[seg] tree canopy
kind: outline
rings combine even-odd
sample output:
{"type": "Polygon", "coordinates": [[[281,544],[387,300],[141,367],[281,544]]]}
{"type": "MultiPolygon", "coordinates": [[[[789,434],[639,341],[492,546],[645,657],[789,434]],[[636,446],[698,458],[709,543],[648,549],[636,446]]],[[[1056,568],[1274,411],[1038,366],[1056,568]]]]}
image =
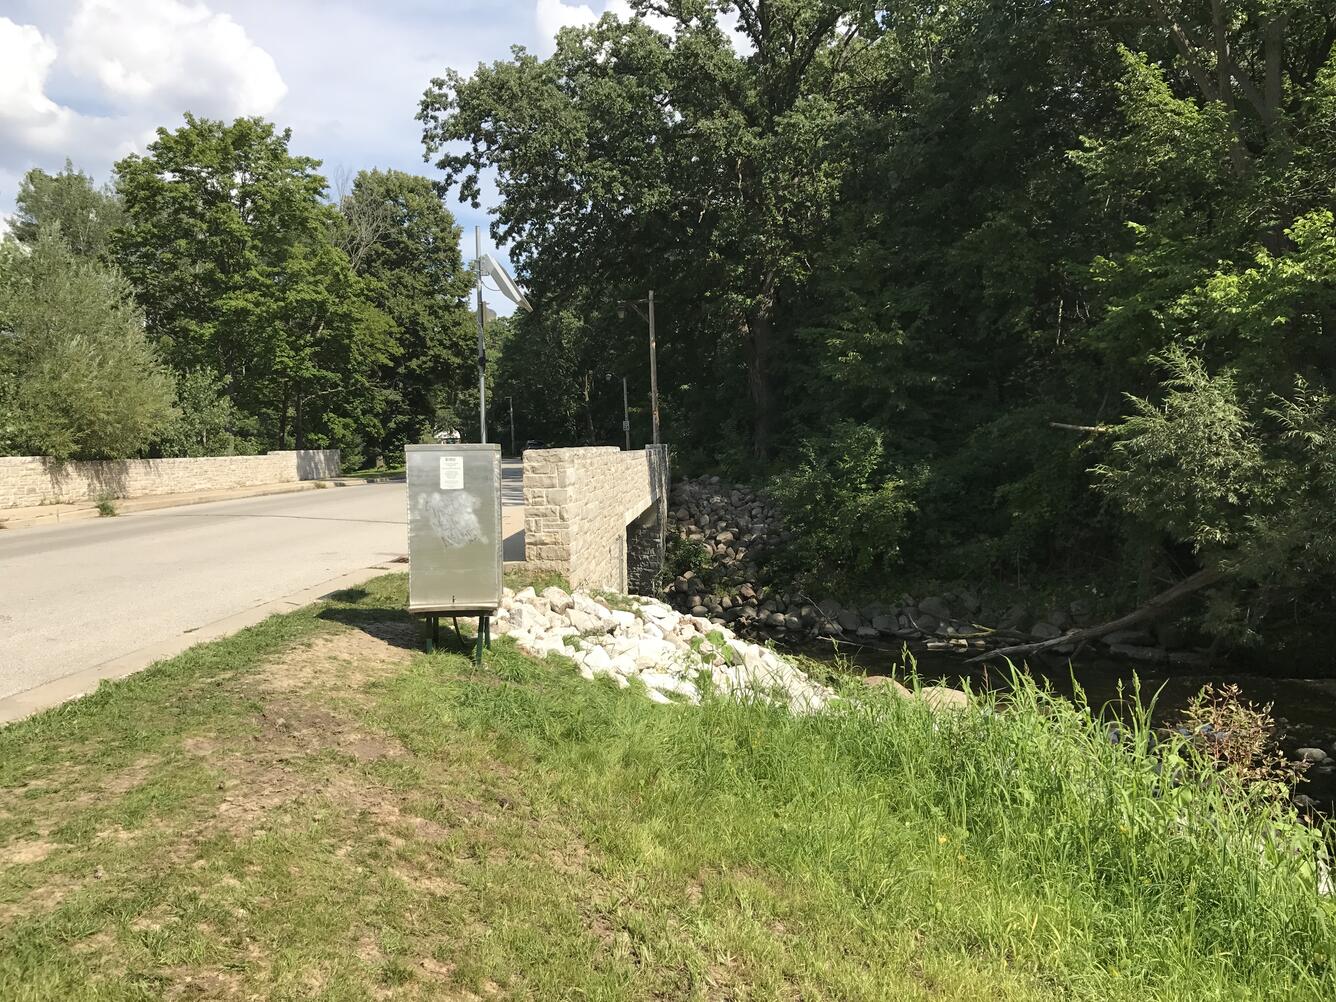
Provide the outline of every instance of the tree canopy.
{"type": "Polygon", "coordinates": [[[381,453],[392,453],[432,432],[442,409],[452,409],[462,397],[475,390],[476,338],[475,319],[465,302],[473,286],[473,275],[464,267],[460,250],[460,229],[429,180],[397,171],[361,171],[339,206],[338,238],[362,283],[362,295],[394,324],[395,355],[381,363],[375,375],[381,431],[372,444],[381,453]]]}
{"type": "Polygon", "coordinates": [[[1222,571],[1209,618],[1215,631],[1246,639],[1264,622],[1313,620],[1334,580],[1331,457],[1336,346],[1332,294],[1336,168],[1336,13],[1318,0],[1236,2],[958,0],[927,6],[892,0],[636,0],[632,18],[564,29],[547,59],[516,48],[509,59],[432,81],[420,106],[426,150],[463,199],[478,201],[482,171],[497,172],[494,237],[506,242],[539,310],[525,338],[549,347],[540,361],[507,360],[507,379],[530,388],[536,434],[607,439],[621,401],[595,393],[588,420],[578,421],[580,382],[598,367],[628,374],[643,401],[643,325],[616,318],[615,304],[656,289],[665,433],[687,468],[718,464],[792,488],[799,468],[850,481],[839,511],[889,510],[879,561],[852,560],[836,541],[867,537],[851,524],[808,562],[811,576],[874,588],[890,574],[1077,578],[1135,599],[1206,567],[1222,571]],[[737,20],[741,45],[719,28],[721,14],[737,20]]]}
{"type": "Polygon", "coordinates": [[[367,375],[395,352],[388,319],[363,298],[348,257],[334,244],[335,210],[322,200],[326,185],[313,160],[289,153],[290,134],[258,119],[240,119],[230,124],[186,116],[186,125],[172,132],[162,129],[144,155],[131,155],[117,164],[117,183],[128,221],[115,237],[115,252],[145,310],[149,329],[174,367],[183,372],[205,367],[223,379],[238,408],[258,419],[261,439],[278,448],[291,439],[297,448],[317,444],[352,446],[351,426],[364,416],[367,375]]]}
{"type": "Polygon", "coordinates": [[[53,175],[37,168],[28,171],[20,183],[12,232],[21,243],[34,243],[42,226],[58,226],[63,238],[74,253],[87,257],[106,256],[112,235],[125,219],[118,195],[110,186],[98,186],[90,176],[77,170],[68,159],[63,170],[53,175]]]}
{"type": "Polygon", "coordinates": [[[54,176],[35,168],[23,178],[12,233],[3,243],[0,277],[7,285],[3,448],[69,458],[227,454],[276,448],[339,447],[348,466],[386,457],[455,419],[461,396],[476,395],[471,318],[465,302],[472,280],[460,256],[458,227],[429,180],[395,171],[364,171],[334,200],[317,161],[290,151],[291,133],[259,118],[212,121],[187,114],[177,129],[162,128],[144,152],[118,162],[113,185],[102,186],[70,164],[54,176]],[[124,352],[90,351],[71,365],[69,353],[93,326],[108,344],[123,337],[124,352]],[[114,421],[107,417],[118,396],[125,408],[114,421]]]}
{"type": "Polygon", "coordinates": [[[68,458],[120,458],[144,450],[173,415],[174,380],[143,333],[143,318],[132,298],[130,287],[118,273],[75,252],[63,239],[60,225],[44,225],[25,249],[13,241],[0,245],[0,445],[6,452],[68,458]]]}

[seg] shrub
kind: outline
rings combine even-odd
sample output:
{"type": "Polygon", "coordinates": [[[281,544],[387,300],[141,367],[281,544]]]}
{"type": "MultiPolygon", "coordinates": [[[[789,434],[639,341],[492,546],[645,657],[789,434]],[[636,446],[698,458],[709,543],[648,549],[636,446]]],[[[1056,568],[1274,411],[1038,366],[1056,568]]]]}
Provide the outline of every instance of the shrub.
{"type": "Polygon", "coordinates": [[[254,437],[254,420],[241,413],[227,394],[228,380],[207,369],[194,369],[181,374],[177,382],[176,393],[177,414],[164,430],[157,444],[158,451],[166,457],[185,457],[247,455],[260,451],[254,437]]]}
{"type": "Polygon", "coordinates": [[[0,248],[0,436],[7,450],[62,459],[126,458],[142,451],[173,417],[173,380],[144,334],[144,322],[121,275],[102,264],[77,258],[54,228],[44,228],[30,248],[22,249],[12,241],[0,248]]]}
{"type": "Polygon", "coordinates": [[[904,481],[889,474],[881,435],[869,427],[842,422],[826,437],[806,439],[799,447],[797,462],[771,481],[770,490],[794,536],[779,559],[808,584],[852,588],[872,583],[897,561],[906,518],[915,510],[904,481]]]}
{"type": "Polygon", "coordinates": [[[1218,687],[1209,683],[1191,699],[1180,715],[1180,729],[1187,737],[1191,746],[1218,775],[1220,784],[1227,793],[1237,795],[1251,792],[1282,801],[1288,800],[1305,766],[1287,761],[1275,742],[1275,725],[1271,715],[1271,705],[1257,707],[1243,700],[1239,688],[1231,683],[1218,687]]]}

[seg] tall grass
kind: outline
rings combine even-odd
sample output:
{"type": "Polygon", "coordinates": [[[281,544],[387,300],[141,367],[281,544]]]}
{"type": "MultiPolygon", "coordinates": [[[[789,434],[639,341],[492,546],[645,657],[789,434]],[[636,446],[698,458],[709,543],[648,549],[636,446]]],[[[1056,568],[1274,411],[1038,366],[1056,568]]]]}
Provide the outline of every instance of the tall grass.
{"type": "Polygon", "coordinates": [[[867,935],[907,935],[954,943],[969,957],[1030,972],[1068,998],[1336,999],[1336,907],[1318,892],[1322,834],[1299,823],[1288,805],[1259,796],[1230,795],[1188,745],[1155,741],[1146,705],[1133,693],[1117,727],[1089,707],[1043,691],[1022,674],[1006,697],[976,696],[966,711],[934,712],[920,702],[873,691],[840,701],[827,713],[798,719],[765,703],[709,698],[700,709],[652,707],[639,698],[551,675],[502,657],[497,665],[519,685],[472,687],[451,709],[462,721],[519,739],[572,780],[575,798],[604,804],[593,816],[607,851],[627,844],[626,816],[633,815],[684,867],[743,866],[803,882],[812,898],[841,913],[852,941],[867,935]]]}

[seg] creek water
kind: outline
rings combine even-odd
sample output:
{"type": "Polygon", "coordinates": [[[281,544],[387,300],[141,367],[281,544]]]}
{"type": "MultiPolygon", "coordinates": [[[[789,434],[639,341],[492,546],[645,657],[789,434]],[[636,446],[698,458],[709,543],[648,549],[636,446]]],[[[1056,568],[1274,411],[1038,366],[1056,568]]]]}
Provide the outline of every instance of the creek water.
{"type": "MultiPolygon", "coordinates": [[[[1245,700],[1259,706],[1271,704],[1281,748],[1291,759],[1299,747],[1318,747],[1332,757],[1326,767],[1310,768],[1296,791],[1315,799],[1324,814],[1336,817],[1336,678],[1300,678],[1232,672],[1227,669],[1211,671],[1150,665],[1093,657],[1070,663],[1064,658],[1037,658],[1028,663],[1026,669],[1035,680],[1070,698],[1077,684],[1092,707],[1118,714],[1117,702],[1132,691],[1134,679],[1140,682],[1143,702],[1154,698],[1152,718],[1157,725],[1173,724],[1190,699],[1208,684],[1237,686],[1245,700]]],[[[1010,676],[996,665],[966,663],[964,657],[945,652],[921,650],[910,644],[920,679],[959,687],[965,679],[973,689],[1005,690],[1010,676]]],[[[869,675],[904,676],[903,658],[900,652],[849,644],[840,646],[840,657],[851,660],[869,675]]],[[[830,662],[836,657],[829,647],[805,647],[802,653],[830,662]]]]}

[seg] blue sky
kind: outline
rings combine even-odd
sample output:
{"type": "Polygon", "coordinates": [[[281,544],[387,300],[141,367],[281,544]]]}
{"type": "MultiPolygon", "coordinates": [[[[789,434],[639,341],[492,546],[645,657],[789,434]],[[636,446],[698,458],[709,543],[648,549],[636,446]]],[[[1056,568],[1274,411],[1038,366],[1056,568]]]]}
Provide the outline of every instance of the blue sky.
{"type": "MultiPolygon", "coordinates": [[[[57,170],[67,157],[102,180],[114,160],[149,143],[157,125],[175,126],[184,110],[221,119],[257,113],[293,130],[293,151],[322,159],[328,178],[368,167],[392,167],[436,177],[436,169],[423,162],[416,105],[430,78],[450,66],[466,72],[480,63],[506,57],[513,43],[546,54],[560,25],[589,22],[608,9],[626,15],[624,0],[109,0],[0,0],[0,216],[12,211],[17,182],[30,166],[57,170]]],[[[465,231],[465,255],[473,256],[472,225],[483,225],[484,250],[492,250],[485,213],[495,191],[484,190],[483,211],[448,200],[465,231]]]]}

